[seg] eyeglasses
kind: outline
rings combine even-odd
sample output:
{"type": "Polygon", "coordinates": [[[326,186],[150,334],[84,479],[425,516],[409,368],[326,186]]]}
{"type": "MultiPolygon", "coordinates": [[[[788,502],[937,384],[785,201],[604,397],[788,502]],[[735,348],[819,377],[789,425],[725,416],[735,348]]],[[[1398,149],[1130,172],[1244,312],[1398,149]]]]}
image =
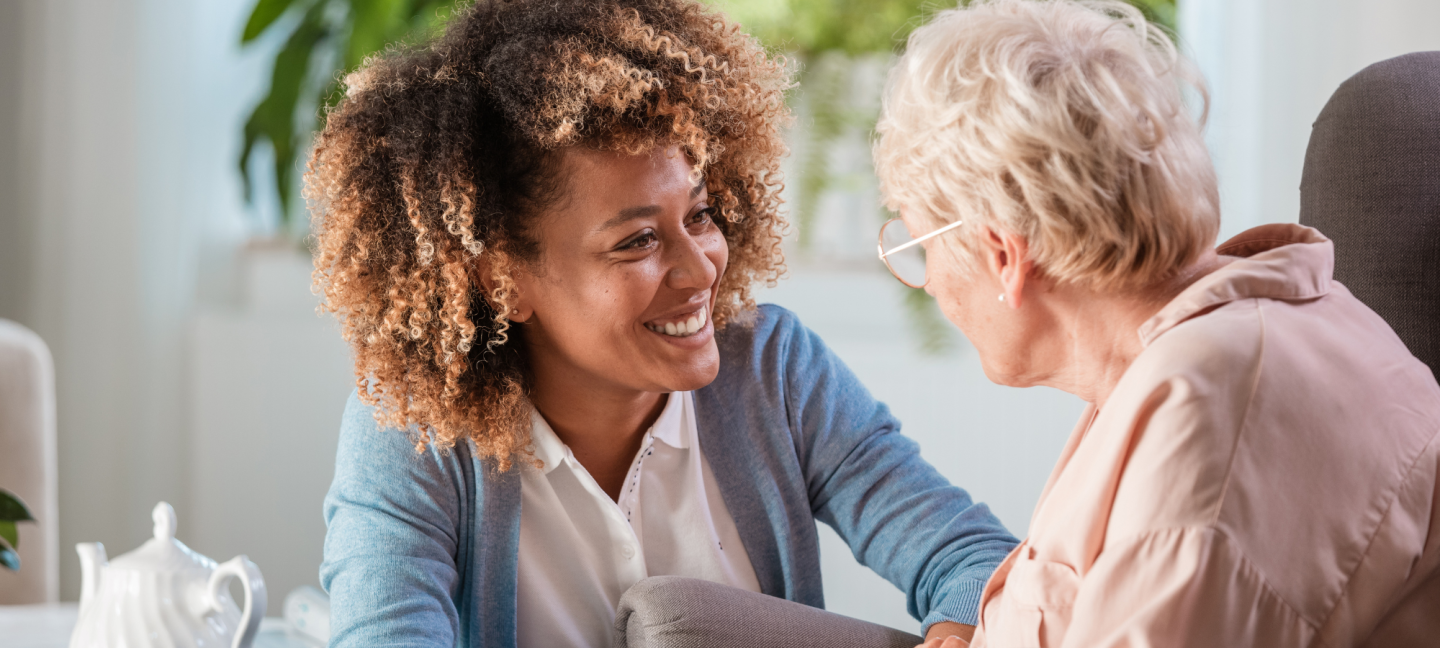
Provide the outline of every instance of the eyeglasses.
{"type": "Polygon", "coordinates": [[[913,238],[909,230],[900,218],[888,220],[881,228],[877,248],[879,258],[899,281],[912,288],[923,288],[928,280],[926,269],[926,258],[922,242],[960,226],[962,221],[953,222],[918,238],[913,238]]]}

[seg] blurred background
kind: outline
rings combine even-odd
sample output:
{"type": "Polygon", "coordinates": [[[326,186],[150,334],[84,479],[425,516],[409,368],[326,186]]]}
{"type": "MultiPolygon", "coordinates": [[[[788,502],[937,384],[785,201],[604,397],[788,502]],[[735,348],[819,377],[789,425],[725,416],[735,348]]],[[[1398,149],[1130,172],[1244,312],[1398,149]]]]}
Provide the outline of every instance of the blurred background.
{"type": "MultiPolygon", "coordinates": [[[[346,349],[331,318],[316,315],[303,239],[306,216],[298,192],[300,161],[336,75],[394,39],[417,38],[438,23],[452,3],[432,0],[0,0],[0,316],[37,331],[53,352],[57,388],[60,599],[76,600],[81,585],[74,543],[101,540],[115,557],[151,536],[150,508],[161,499],[176,506],[181,541],[218,560],[245,552],[262,567],[275,603],[296,586],[317,583],[324,529],[320,504],[329,483],[340,412],[354,382],[346,349]]],[[[873,236],[884,218],[869,161],[869,141],[884,77],[901,39],[934,4],[907,0],[714,0],[769,47],[792,58],[802,84],[789,98],[797,113],[787,174],[792,230],[788,246],[790,276],[761,297],[797,311],[898,415],[931,461],[1024,536],[1031,509],[1083,403],[1049,389],[1014,390],[989,384],[967,342],[938,316],[927,299],[895,282],[873,256],[873,236]]],[[[1426,0],[1135,0],[1153,20],[1169,26],[1209,79],[1213,100],[1207,136],[1221,181],[1224,239],[1256,224],[1296,220],[1301,166],[1312,120],[1339,83],[1368,64],[1411,51],[1440,49],[1440,2],[1426,0]]],[[[822,527],[826,598],[831,610],[915,631],[900,592],[855,563],[844,544],[822,527]]],[[[0,598],[14,575],[0,569],[0,598]]]]}

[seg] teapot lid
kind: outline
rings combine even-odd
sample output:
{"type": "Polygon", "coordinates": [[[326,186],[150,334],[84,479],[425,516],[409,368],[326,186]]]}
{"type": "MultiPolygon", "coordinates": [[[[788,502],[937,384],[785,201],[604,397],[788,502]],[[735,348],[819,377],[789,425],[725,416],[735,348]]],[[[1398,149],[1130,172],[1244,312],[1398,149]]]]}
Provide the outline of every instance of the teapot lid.
{"type": "Polygon", "coordinates": [[[177,525],[175,511],[171,505],[162,501],[155,506],[152,512],[154,524],[154,537],[138,548],[111,561],[106,567],[149,572],[167,572],[199,569],[209,571],[216,568],[217,562],[193,551],[174,537],[177,525]]]}

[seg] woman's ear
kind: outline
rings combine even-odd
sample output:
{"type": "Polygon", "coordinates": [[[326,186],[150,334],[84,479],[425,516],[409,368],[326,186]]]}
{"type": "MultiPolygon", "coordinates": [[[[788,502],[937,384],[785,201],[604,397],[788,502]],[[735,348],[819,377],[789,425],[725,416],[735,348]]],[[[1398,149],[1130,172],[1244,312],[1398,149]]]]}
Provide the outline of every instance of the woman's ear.
{"type": "MultiPolygon", "coordinates": [[[[495,261],[493,254],[486,253],[479,256],[471,265],[472,279],[480,284],[486,300],[495,308],[495,303],[491,297],[496,287],[501,284],[502,279],[498,277],[494,267],[495,261]]],[[[525,298],[525,293],[521,288],[520,272],[513,272],[509,278],[511,298],[510,312],[508,318],[512,322],[524,322],[533,314],[533,310],[525,298]]]]}
{"type": "Polygon", "coordinates": [[[1014,310],[1022,305],[1027,281],[1030,277],[1033,266],[1028,254],[1028,243],[1021,237],[1008,231],[988,229],[982,238],[985,259],[991,273],[997,280],[1001,287],[1000,298],[1014,310]]]}

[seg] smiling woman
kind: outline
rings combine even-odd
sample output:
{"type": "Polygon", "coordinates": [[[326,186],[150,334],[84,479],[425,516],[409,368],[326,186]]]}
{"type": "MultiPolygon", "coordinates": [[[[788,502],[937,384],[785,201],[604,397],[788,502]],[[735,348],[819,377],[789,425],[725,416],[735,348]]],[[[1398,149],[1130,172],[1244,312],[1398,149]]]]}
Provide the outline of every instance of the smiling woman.
{"type": "Polygon", "coordinates": [[[595,211],[594,197],[567,196],[566,176],[585,170],[567,151],[586,149],[633,156],[661,147],[674,147],[705,171],[707,198],[716,205],[715,229],[734,251],[730,272],[716,289],[714,318],[722,323],[751,302],[748,288],[757,280],[773,281],[780,274],[779,159],[783,152],[785,72],[750,39],[694,4],[623,7],[604,3],[533,10],[532,4],[479,3],[462,16],[430,47],[373,60],[346,79],[346,99],[331,114],[317,140],[306,183],[317,237],[316,279],[328,309],[340,314],[356,356],[361,399],[375,406],[381,422],[403,427],[413,423],[444,446],[466,437],[503,467],[526,442],[528,372],[520,344],[511,343],[517,262],[535,267],[540,250],[531,216],[563,202],[572,211],[595,211]],[[585,32],[607,34],[607,40],[584,38],[585,32]]]}
{"type": "Polygon", "coordinates": [[[689,391],[709,385],[719,372],[719,356],[710,319],[730,255],[723,234],[711,219],[716,211],[686,156],[673,146],[635,155],[578,148],[565,151],[561,171],[568,179],[569,195],[532,226],[542,251],[537,262],[514,273],[515,295],[509,318],[522,323],[530,377],[529,399],[566,442],[611,499],[616,499],[642,438],[638,433],[659,415],[666,393],[689,391]]]}
{"type": "Polygon", "coordinates": [[[315,280],[353,349],[358,389],[345,414],[330,495],[322,580],[332,596],[332,645],[608,646],[619,596],[648,575],[688,576],[821,606],[817,519],[834,527],[862,561],[905,591],[915,617],[947,633],[975,620],[982,585],[1015,541],[989,512],[927,465],[892,417],[791,313],[753,303],[750,286],[781,274],[779,194],[786,74],[749,36],[699,4],[683,0],[481,0],[458,16],[435,43],[378,57],[346,79],[346,94],[318,136],[307,179],[317,241],[315,280]]]}

